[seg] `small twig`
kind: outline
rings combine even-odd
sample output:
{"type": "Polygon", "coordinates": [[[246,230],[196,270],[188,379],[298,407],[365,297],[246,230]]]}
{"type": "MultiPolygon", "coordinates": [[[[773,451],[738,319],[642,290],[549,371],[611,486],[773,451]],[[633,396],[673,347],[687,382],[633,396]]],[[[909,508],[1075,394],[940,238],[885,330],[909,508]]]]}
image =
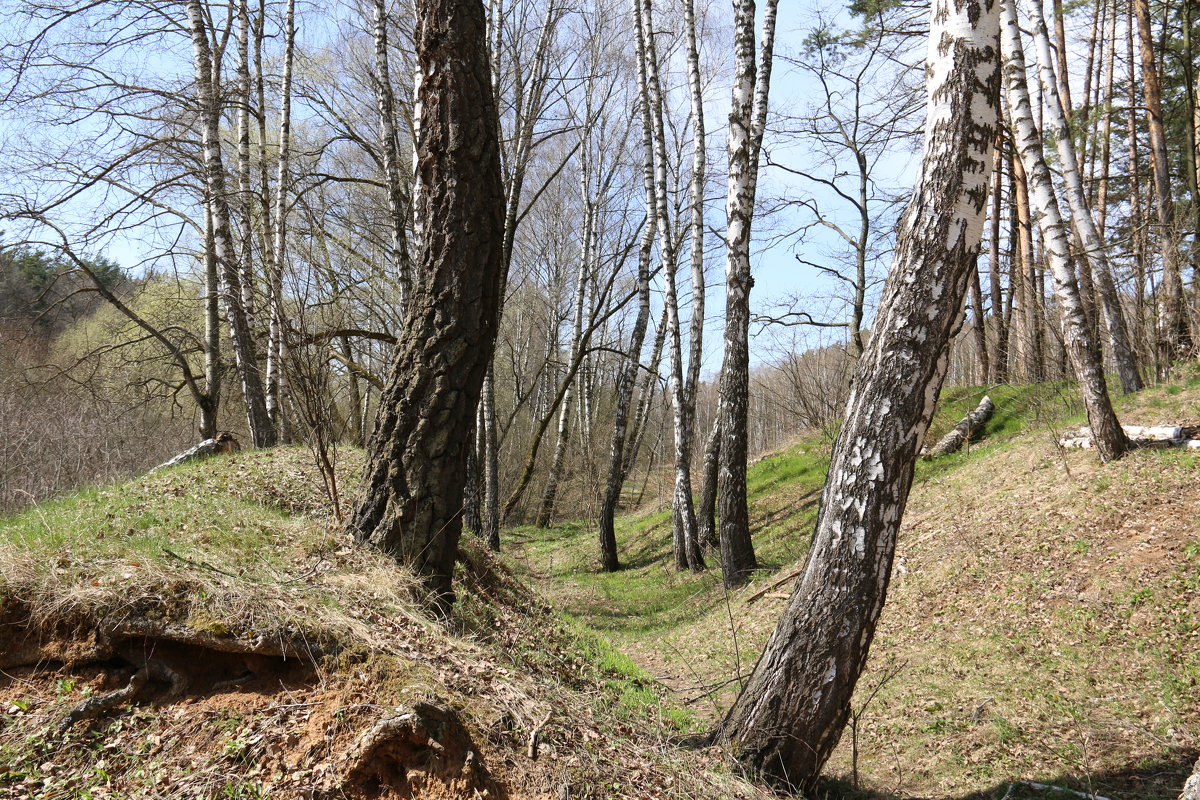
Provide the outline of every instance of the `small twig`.
{"type": "Polygon", "coordinates": [[[739,674],[729,679],[710,685],[712,687],[696,697],[688,699],[684,701],[685,705],[690,705],[715,694],[728,685],[736,681],[740,682],[749,677],[749,674],[739,674]]]}
{"type": "Polygon", "coordinates": [[[207,562],[191,560],[176,553],[164,545],[161,549],[166,554],[188,565],[210,570],[234,579],[244,580],[245,576],[236,575],[221,569],[207,562]]]}
{"type": "Polygon", "coordinates": [[[789,581],[799,577],[805,569],[802,567],[780,578],[754,594],[745,601],[745,605],[750,605],[763,597],[770,592],[776,589],[789,581]]]}
{"type": "Polygon", "coordinates": [[[727,613],[734,650],[735,660],[735,671],[736,679],[739,684],[739,690],[744,689],[744,684],[742,680],[742,665],[736,627],[732,613],[728,587],[723,585],[725,609],[727,613]]]}
{"type": "Polygon", "coordinates": [[[552,715],[553,709],[547,711],[545,716],[533,729],[530,733],[527,754],[532,761],[537,759],[541,733],[543,729],[549,721],[552,715]]]}

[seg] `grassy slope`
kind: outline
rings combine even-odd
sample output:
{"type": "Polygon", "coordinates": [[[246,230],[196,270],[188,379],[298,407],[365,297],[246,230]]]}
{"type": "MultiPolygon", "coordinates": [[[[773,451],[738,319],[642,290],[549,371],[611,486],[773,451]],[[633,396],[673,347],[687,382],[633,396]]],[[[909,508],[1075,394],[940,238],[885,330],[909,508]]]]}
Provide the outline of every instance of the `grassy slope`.
{"type": "MultiPolygon", "coordinates": [[[[845,736],[829,772],[847,782],[853,777],[851,738],[857,738],[860,786],[874,793],[932,797],[1000,797],[1015,779],[1060,783],[1114,797],[1174,798],[1200,739],[1200,626],[1200,472],[1194,452],[1143,451],[1103,468],[1086,452],[1060,453],[1053,443],[1063,428],[1080,420],[1080,412],[1062,386],[992,389],[1000,410],[971,451],[921,465],[903,529],[892,590],[858,699],[857,737],[845,736]]],[[[517,563],[557,604],[604,633],[674,690],[706,721],[720,716],[737,687],[719,683],[751,667],[779,612],[790,581],[768,588],[792,572],[804,555],[823,476],[825,442],[803,442],[759,462],[750,472],[752,520],[764,573],[750,586],[726,596],[713,572],[682,576],[672,570],[666,514],[635,514],[621,520],[619,538],[627,569],[614,575],[596,574],[592,527],[576,523],[549,531],[520,530],[517,563]]],[[[1121,401],[1123,421],[1136,424],[1200,422],[1200,380],[1161,388],[1121,401]]],[[[930,437],[946,430],[979,400],[978,390],[948,391],[930,437]]]]}
{"type": "MultiPolygon", "coordinates": [[[[662,797],[762,797],[760,791],[729,775],[714,754],[680,751],[668,740],[689,724],[687,714],[659,697],[654,683],[605,641],[550,611],[472,542],[466,542],[455,615],[448,627],[426,617],[412,600],[413,579],[385,557],[353,546],[329,514],[308,452],[296,447],[222,457],[59,498],[0,521],[0,714],[0,796],[51,798],[359,797],[363,786],[345,781],[346,757],[357,737],[396,707],[432,695],[462,717],[479,758],[509,798],[544,797],[569,783],[572,797],[662,797]],[[95,632],[132,618],[209,636],[319,644],[330,654],[311,664],[246,662],[254,680],[218,689],[203,684],[200,672],[221,661],[210,651],[177,653],[177,643],[132,639],[132,659],[159,658],[190,677],[192,692],[171,699],[159,685],[133,707],[59,735],[55,727],[83,698],[125,686],[133,667],[88,656],[95,632]],[[537,761],[527,755],[529,735],[544,718],[537,761]],[[14,663],[14,654],[40,647],[41,665],[14,663]]],[[[460,776],[443,785],[427,779],[427,797],[469,796],[480,785],[460,776]]],[[[360,472],[360,456],[350,453],[342,460],[347,484],[360,472]]],[[[418,775],[430,765],[418,746],[408,766],[418,775]]]]}

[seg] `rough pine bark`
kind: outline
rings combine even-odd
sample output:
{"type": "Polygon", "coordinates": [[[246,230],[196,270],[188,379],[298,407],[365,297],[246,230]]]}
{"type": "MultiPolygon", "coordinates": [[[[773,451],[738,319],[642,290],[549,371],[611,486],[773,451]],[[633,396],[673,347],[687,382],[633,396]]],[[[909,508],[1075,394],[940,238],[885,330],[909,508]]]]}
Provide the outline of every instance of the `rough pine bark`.
{"type": "Polygon", "coordinates": [[[471,434],[484,376],[494,349],[503,272],[504,192],[500,173],[497,114],[487,55],[484,7],[478,0],[416,0],[415,50],[420,87],[417,99],[420,133],[417,145],[417,179],[420,190],[416,213],[423,222],[421,247],[408,308],[371,440],[364,484],[348,524],[355,537],[392,555],[420,576],[435,607],[445,610],[453,602],[452,573],[460,532],[467,452],[474,444],[471,434]]]}
{"type": "Polygon", "coordinates": [[[1064,344],[1078,381],[1101,462],[1119,458],[1130,446],[1109,400],[1103,366],[1086,317],[1075,274],[1070,264],[1067,234],[1043,150],[1043,140],[1034,123],[1027,83],[1026,70],[1014,0],[1001,0],[1002,37],[1005,83],[1016,150],[1028,176],[1031,201],[1037,211],[1037,219],[1044,241],[1061,317],[1064,344]]]}
{"type": "Polygon", "coordinates": [[[928,93],[925,152],[915,192],[902,220],[896,255],[869,343],[859,363],[844,422],[834,446],[809,559],[750,679],[715,734],[750,770],[780,784],[802,789],[810,788],[836,744],[849,715],[851,695],[864,666],[889,581],[896,535],[911,486],[914,463],[927,429],[948,364],[950,338],[960,319],[970,271],[979,252],[996,129],[999,84],[998,4],[989,0],[934,0],[927,67],[928,93]]]}

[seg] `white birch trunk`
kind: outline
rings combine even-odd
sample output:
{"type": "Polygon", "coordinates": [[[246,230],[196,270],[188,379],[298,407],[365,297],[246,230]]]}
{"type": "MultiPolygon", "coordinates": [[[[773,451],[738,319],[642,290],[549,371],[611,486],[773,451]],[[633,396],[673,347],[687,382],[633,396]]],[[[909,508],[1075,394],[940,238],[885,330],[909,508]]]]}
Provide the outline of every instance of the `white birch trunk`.
{"type": "Polygon", "coordinates": [[[808,793],[836,744],[849,715],[851,695],[865,665],[878,617],[885,601],[897,534],[911,485],[915,460],[933,413],[949,359],[949,343],[961,317],[969,277],[979,251],[998,116],[998,19],[996,3],[934,0],[926,71],[928,90],[925,151],[915,191],[901,222],[895,258],[867,348],[860,359],[842,428],[834,447],[809,557],[782,616],[741,695],[716,734],[753,773],[808,793]]]}
{"type": "Polygon", "coordinates": [[[192,42],[199,104],[201,112],[204,176],[208,203],[211,211],[211,239],[213,254],[221,276],[221,287],[230,334],[230,342],[246,408],[248,428],[256,448],[275,445],[276,433],[266,409],[262,377],[256,358],[253,336],[242,302],[240,277],[236,263],[221,147],[220,128],[221,115],[214,80],[218,65],[214,61],[203,7],[200,0],[187,0],[186,6],[192,42]]]}
{"type": "Polygon", "coordinates": [[[697,538],[690,477],[690,430],[686,408],[677,286],[678,253],[671,231],[667,190],[667,158],[663,118],[663,103],[654,33],[652,10],[650,0],[634,0],[639,58],[639,92],[644,122],[651,146],[647,156],[653,175],[653,211],[657,232],[664,284],[664,304],[667,320],[668,381],[673,413],[675,478],[672,505],[673,540],[676,568],[698,570],[704,567],[697,538]]]}
{"type": "Polygon", "coordinates": [[[274,208],[275,241],[273,249],[274,257],[274,270],[269,279],[270,326],[268,335],[267,372],[267,402],[270,415],[282,435],[285,426],[283,411],[285,394],[283,365],[286,353],[283,299],[283,271],[286,260],[287,196],[290,186],[289,170],[291,135],[291,105],[296,31],[295,14],[295,0],[288,0],[285,21],[285,45],[283,79],[281,90],[279,129],[279,150],[274,208]]]}
{"type": "Polygon", "coordinates": [[[753,281],[750,269],[750,245],[761,143],[766,121],[778,0],[768,0],[764,9],[760,61],[755,63],[755,0],[736,0],[735,5],[735,73],[729,117],[726,216],[726,319],[718,407],[720,434],[718,481],[719,486],[718,517],[722,567],[725,584],[730,587],[743,583],[757,566],[750,535],[746,488],[749,364],[748,348],[749,296],[753,281]]]}
{"type": "MultiPolygon", "coordinates": [[[[699,51],[697,40],[694,0],[685,0],[684,5],[690,107],[693,130],[692,145],[693,151],[690,187],[690,253],[692,304],[690,322],[688,371],[684,390],[685,412],[688,418],[687,430],[694,441],[696,396],[703,353],[703,340],[706,284],[704,250],[705,219],[704,208],[706,173],[706,133],[699,51]]],[[[688,441],[687,446],[689,457],[693,449],[693,441],[688,441]]]]}
{"type": "Polygon", "coordinates": [[[1045,252],[1053,277],[1056,297],[1059,303],[1064,342],[1078,380],[1091,426],[1096,432],[1097,449],[1102,461],[1119,458],[1129,445],[1113,410],[1108,396],[1103,368],[1087,322],[1075,275],[1069,261],[1069,246],[1065,227],[1042,148],[1042,138],[1034,124],[1027,82],[1025,64],[1014,0],[998,0],[1002,3],[1001,20],[1005,83],[1015,146],[1026,172],[1031,200],[1044,241],[1045,252]]]}
{"type": "Polygon", "coordinates": [[[1058,151],[1075,233],[1082,245],[1084,257],[1088,260],[1100,294],[1112,349],[1123,391],[1135,392],[1143,388],[1103,240],[1097,228],[1083,185],[1079,170],[1079,160],[1057,86],[1047,27],[1040,0],[1026,0],[1032,20],[1039,77],[1058,151]]]}
{"type": "Polygon", "coordinates": [[[386,0],[373,0],[373,24],[375,84],[376,99],[380,122],[380,139],[389,211],[390,254],[400,291],[399,314],[403,315],[411,279],[411,261],[409,256],[406,229],[408,204],[405,196],[405,182],[401,174],[399,140],[397,131],[394,92],[390,76],[389,57],[388,19],[386,11],[386,0]]]}

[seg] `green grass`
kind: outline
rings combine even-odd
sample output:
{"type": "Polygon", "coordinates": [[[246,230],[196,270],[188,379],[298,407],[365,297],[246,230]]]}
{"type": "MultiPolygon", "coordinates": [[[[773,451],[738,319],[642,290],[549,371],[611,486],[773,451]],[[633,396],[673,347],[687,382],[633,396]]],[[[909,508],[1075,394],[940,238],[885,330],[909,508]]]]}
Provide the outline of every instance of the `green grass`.
{"type": "MultiPolygon", "coordinates": [[[[1145,504],[1126,498],[1176,497],[1200,464],[1197,453],[1141,450],[1108,467],[1097,467],[1091,453],[1060,451],[1054,442],[1085,419],[1073,386],[1063,382],[1029,386],[962,387],[946,390],[930,431],[932,442],[976,406],[985,391],[997,405],[996,413],[966,451],[917,465],[917,500],[911,509],[920,546],[906,552],[911,574],[892,582],[901,620],[878,630],[876,652],[901,664],[898,678],[879,692],[860,732],[875,786],[889,785],[888,772],[897,761],[907,764],[905,791],[931,796],[966,796],[955,787],[991,785],[1000,797],[1015,778],[1078,786],[1088,768],[1075,738],[1092,735],[1086,757],[1121,769],[1100,778],[1124,791],[1148,777],[1123,773],[1139,756],[1129,731],[1148,730],[1168,740],[1195,708],[1200,660],[1181,644],[1194,641],[1197,540],[1193,533],[1178,544],[1180,566],[1149,589],[1117,565],[1126,546],[1110,520],[1138,521],[1145,504]],[[925,703],[940,704],[940,711],[912,714],[925,703]],[[1092,702],[1100,696],[1113,698],[1101,707],[1092,702]]],[[[748,588],[725,595],[715,567],[699,575],[674,571],[668,512],[640,510],[617,519],[618,546],[625,570],[599,574],[595,524],[576,521],[545,530],[524,527],[514,533],[520,571],[585,626],[601,633],[678,686],[708,686],[750,667],[780,608],[779,599],[746,602],[804,558],[827,465],[829,439],[816,434],[751,465],[748,486],[755,549],[763,569],[748,588]]],[[[1114,400],[1123,419],[1142,425],[1191,420],[1200,415],[1194,376],[1178,392],[1162,386],[1114,400]]],[[[692,706],[710,721],[717,718],[736,692],[736,684],[692,706]]],[[[1167,781],[1187,752],[1156,755],[1153,782],[1167,781]]],[[[1165,797],[1159,787],[1110,796],[1165,797]]],[[[863,686],[879,680],[881,668],[864,674],[863,686]]],[[[640,690],[624,698],[636,707],[640,690]]]]}
{"type": "Polygon", "coordinates": [[[314,642],[355,641],[359,608],[373,603],[402,615],[411,603],[414,579],[377,554],[345,546],[302,448],[281,448],[273,451],[222,457],[147,474],[129,482],[78,491],[0,518],[0,597],[18,600],[31,615],[83,624],[116,613],[170,621],[221,635],[278,635],[287,640],[309,636],[314,642]]]}
{"type": "MultiPolygon", "coordinates": [[[[543,529],[525,525],[506,532],[519,556],[513,568],[526,579],[539,582],[557,606],[597,630],[623,641],[664,634],[722,611],[725,601],[717,565],[697,574],[673,570],[669,511],[641,511],[617,517],[616,533],[622,569],[612,574],[598,570],[598,532],[593,521],[574,520],[543,529]]],[[[767,580],[776,570],[795,563],[806,555],[828,464],[829,440],[819,433],[754,462],[747,471],[747,488],[756,555],[762,570],[756,581],[767,580]]],[[[971,460],[983,457],[1033,426],[1060,427],[1074,420],[1080,412],[1066,383],[1025,386],[969,387],[946,390],[931,429],[931,437],[949,429],[978,403],[984,392],[990,395],[998,408],[972,449],[934,461],[918,462],[917,482],[943,476],[971,460]]]]}

